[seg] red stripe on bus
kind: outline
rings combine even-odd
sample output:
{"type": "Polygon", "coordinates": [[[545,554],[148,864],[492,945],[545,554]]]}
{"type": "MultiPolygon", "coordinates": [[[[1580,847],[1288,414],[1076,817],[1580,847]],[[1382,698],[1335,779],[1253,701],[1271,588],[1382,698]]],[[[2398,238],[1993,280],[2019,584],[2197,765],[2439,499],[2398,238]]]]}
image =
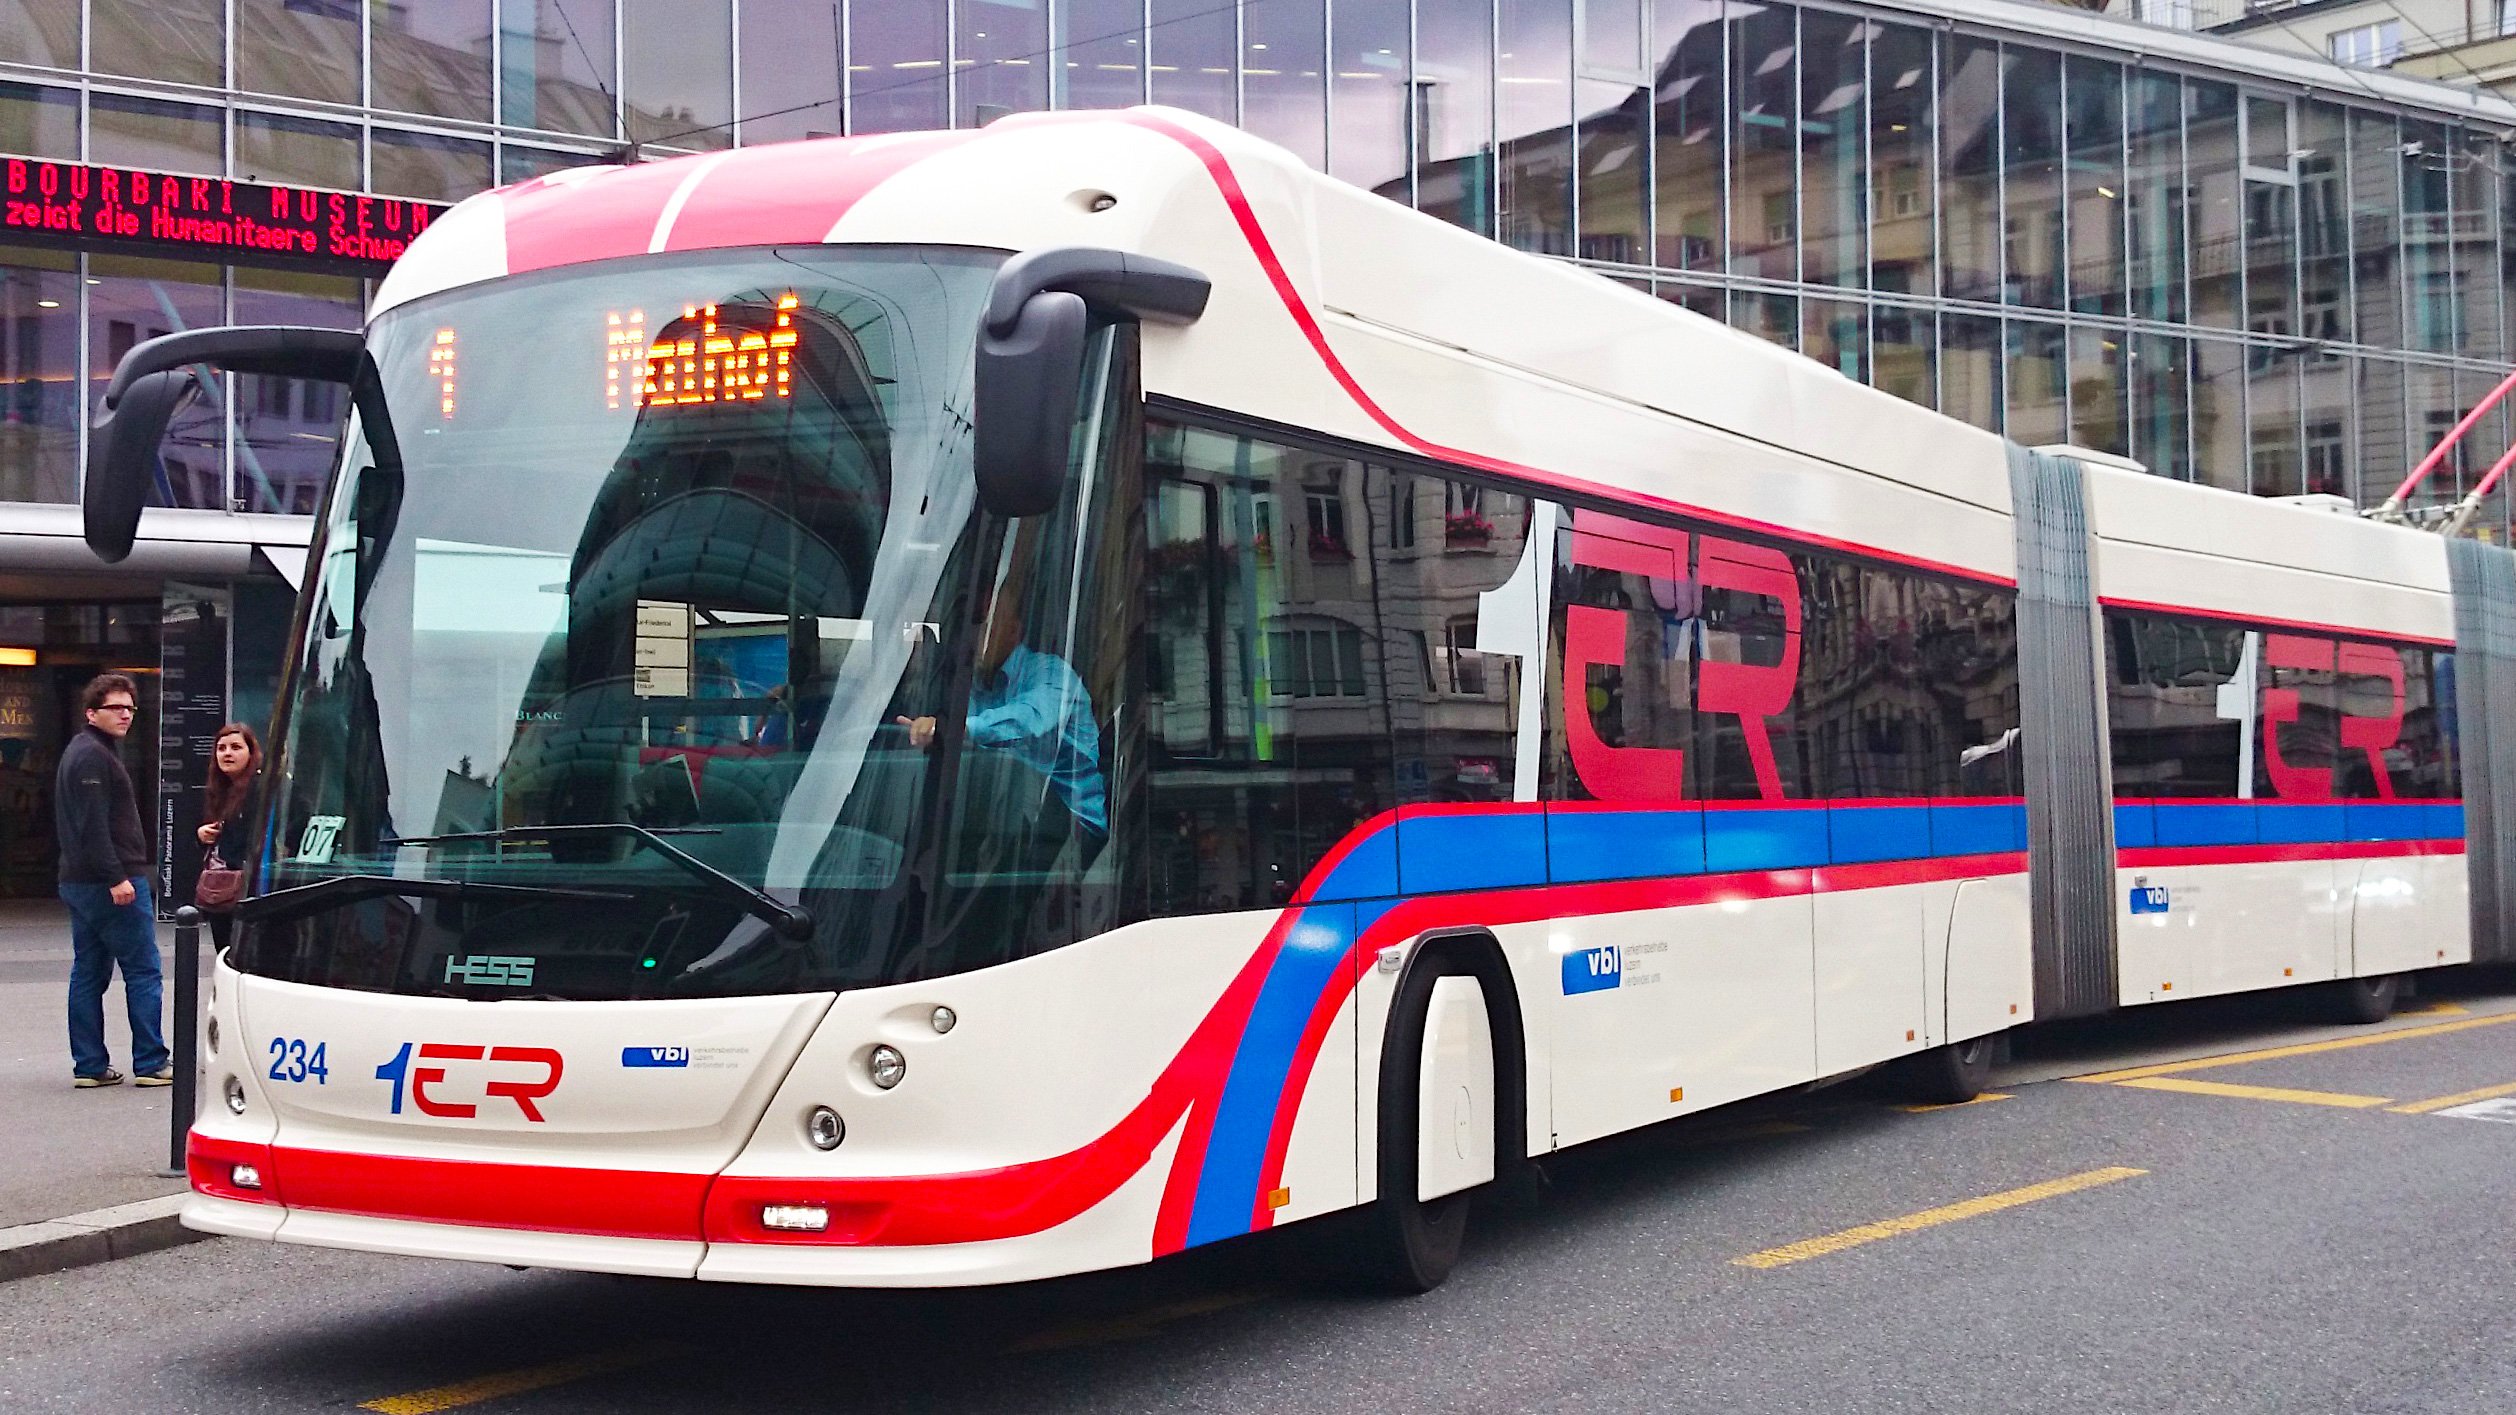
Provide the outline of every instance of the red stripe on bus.
{"type": "Polygon", "coordinates": [[[2118,868],[2129,869],[2269,863],[2346,861],[2350,860],[2463,855],[2466,842],[2455,839],[2401,841],[2319,842],[2243,845],[2140,847],[2118,850],[2118,868]]]}
{"type": "Polygon", "coordinates": [[[271,1147],[264,1143],[233,1140],[189,1131],[186,1137],[186,1166],[189,1188],[206,1196],[259,1204],[283,1204],[271,1160],[271,1147]],[[246,1189],[234,1184],[233,1171],[238,1164],[254,1166],[262,1180],[259,1189],[246,1189]]]}
{"type": "Polygon", "coordinates": [[[698,1241],[710,1174],[441,1159],[272,1146],[271,1163],[289,1208],[453,1225],[615,1237],[698,1241]]]}
{"type": "Polygon", "coordinates": [[[739,149],[701,175],[668,234],[666,249],[676,251],[770,244],[823,242],[840,219],[876,188],[912,164],[973,139],[977,132],[965,131],[843,139],[857,146],[837,164],[823,143],[777,144],[739,149]]]}
{"type": "Polygon", "coordinates": [[[2100,595],[2098,604],[2107,609],[2205,619],[2243,625],[2293,630],[2453,650],[2455,640],[2383,630],[2334,625],[2310,621],[2246,614],[2189,606],[2167,604],[2100,595]]]}
{"type": "Polygon", "coordinates": [[[1110,116],[1166,136],[1191,151],[1207,169],[1279,299],[1328,372],[1360,410],[1400,443],[1418,452],[1471,467],[1544,483],[1556,488],[1638,504],[1807,547],[1838,551],[2003,588],[2014,587],[2015,578],[1683,504],[1644,492],[1611,487],[1580,478],[1438,444],[1407,429],[1376,403],[1333,351],[1268,238],[1227,157],[1197,135],[1158,115],[1133,110],[1110,116]]]}
{"type": "Polygon", "coordinates": [[[517,274],[564,265],[646,253],[656,220],[690,170],[681,163],[666,163],[628,167],[569,177],[545,177],[496,193],[504,219],[508,274],[517,274]]]}

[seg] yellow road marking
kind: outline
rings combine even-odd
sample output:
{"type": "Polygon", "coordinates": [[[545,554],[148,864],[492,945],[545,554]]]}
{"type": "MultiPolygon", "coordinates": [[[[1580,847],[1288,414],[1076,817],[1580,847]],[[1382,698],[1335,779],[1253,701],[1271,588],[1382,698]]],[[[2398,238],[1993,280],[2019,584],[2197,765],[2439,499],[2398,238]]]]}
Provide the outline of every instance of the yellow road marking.
{"type": "Polygon", "coordinates": [[[674,1348],[646,1348],[603,1353],[490,1375],[461,1382],[363,1403],[359,1408],[383,1415],[424,1415],[545,1388],[654,1362],[676,1353],[674,1348]]]}
{"type": "Polygon", "coordinates": [[[2385,1097],[2192,1080],[2170,1077],[2145,1077],[2115,1083],[2126,1087],[2235,1098],[2362,1109],[2386,1105],[2390,1099],[2385,1097]]]}
{"type": "Polygon", "coordinates": [[[2451,1016],[2470,1015],[2470,1009],[2462,1005],[2440,1000],[2398,1011],[2398,1016],[2451,1016]]]}
{"type": "Polygon", "coordinates": [[[1849,1249],[1879,1240],[1990,1213],[2146,1174],[2146,1170],[2126,1167],[2108,1167],[2006,1191],[1768,1249],[1731,1260],[1733,1265],[1761,1269],[1770,1269],[1849,1249]]]}
{"type": "Polygon", "coordinates": [[[2013,1098],[2011,1093],[1987,1093],[1979,1095],[1968,1101],[1944,1104],[1913,1104],[1903,1105],[1896,1107],[1907,1113],[1918,1114],[1977,1105],[2013,1098]]]}
{"type": "Polygon", "coordinates": [[[2089,1083],[2115,1083],[2179,1073],[2368,1046],[2516,1022],[2516,1011],[2447,1022],[2354,1035],[2340,1038],[2076,1076],[2072,1080],[2089,1083]]]}
{"type": "Polygon", "coordinates": [[[2424,1114],[2468,1103],[2516,1095],[2516,1083],[2509,1083],[2423,1100],[2405,1103],[2389,1107],[2393,1112],[2409,1114],[2424,1114]]]}

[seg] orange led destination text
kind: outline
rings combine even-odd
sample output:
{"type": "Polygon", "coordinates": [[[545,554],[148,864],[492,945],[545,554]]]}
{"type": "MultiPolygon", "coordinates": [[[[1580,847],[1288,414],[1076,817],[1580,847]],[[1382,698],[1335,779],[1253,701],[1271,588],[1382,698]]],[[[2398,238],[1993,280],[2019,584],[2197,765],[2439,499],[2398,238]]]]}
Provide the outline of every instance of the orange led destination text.
{"type": "Polygon", "coordinates": [[[773,327],[765,331],[740,325],[721,330],[716,305],[685,310],[685,321],[698,320],[697,334],[658,340],[647,350],[645,375],[637,396],[641,404],[680,405],[754,401],[791,397],[792,358],[799,337],[792,318],[799,299],[790,293],[777,301],[773,327]]]}

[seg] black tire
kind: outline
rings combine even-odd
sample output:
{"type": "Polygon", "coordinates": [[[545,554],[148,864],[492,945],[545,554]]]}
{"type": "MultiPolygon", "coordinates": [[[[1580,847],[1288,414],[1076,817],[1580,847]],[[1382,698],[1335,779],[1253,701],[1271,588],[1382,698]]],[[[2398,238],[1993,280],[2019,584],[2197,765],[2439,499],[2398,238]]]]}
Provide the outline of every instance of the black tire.
{"type": "Polygon", "coordinates": [[[1430,958],[1410,971],[1395,1002],[1381,1063],[1378,1133],[1378,1200],[1365,1212],[1355,1255],[1355,1275],[1370,1289],[1401,1295],[1418,1295],[1438,1287],[1452,1271],[1463,1249],[1471,1200],[1467,1191],[1425,1202],[1417,1199],[1420,1071],[1431,993],[1440,978],[1474,975],[1455,961],[1430,958]]]}
{"type": "Polygon", "coordinates": [[[2391,1016],[2400,997],[2402,980],[2400,975],[2386,975],[2381,977],[2344,979],[2325,985],[2320,994],[2324,1009],[2333,1020],[2346,1024],[2370,1024],[2383,1021],[2391,1016]]]}
{"type": "Polygon", "coordinates": [[[1899,1069],[1899,1089],[1916,1103],[1940,1105],[1965,1103],[1979,1097],[1988,1086],[1999,1044],[1996,1033],[1937,1047],[1904,1060],[1899,1069]]]}

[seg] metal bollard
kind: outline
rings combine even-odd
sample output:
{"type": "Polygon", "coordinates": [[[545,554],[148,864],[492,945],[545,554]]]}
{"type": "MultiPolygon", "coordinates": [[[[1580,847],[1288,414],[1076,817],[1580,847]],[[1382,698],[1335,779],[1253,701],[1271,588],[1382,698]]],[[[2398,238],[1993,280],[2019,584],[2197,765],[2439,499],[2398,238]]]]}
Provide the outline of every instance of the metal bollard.
{"type": "Polygon", "coordinates": [[[196,1114],[198,1081],[199,981],[201,913],[188,904],[176,910],[174,944],[173,1034],[172,1043],[174,1082],[170,1121],[168,1178],[185,1176],[188,1134],[196,1114]]]}

